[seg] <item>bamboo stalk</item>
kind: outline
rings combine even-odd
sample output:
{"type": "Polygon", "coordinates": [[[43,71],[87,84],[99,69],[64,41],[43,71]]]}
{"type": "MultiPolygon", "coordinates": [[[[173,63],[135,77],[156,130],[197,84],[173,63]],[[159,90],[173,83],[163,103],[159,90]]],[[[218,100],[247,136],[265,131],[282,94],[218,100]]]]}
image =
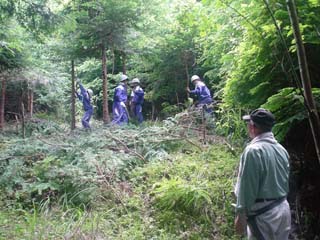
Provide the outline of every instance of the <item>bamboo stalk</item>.
{"type": "Polygon", "coordinates": [[[287,6],[291,22],[296,43],[298,60],[299,62],[300,75],[302,82],[306,104],[311,111],[308,111],[309,117],[309,122],[311,130],[313,136],[314,144],[319,164],[320,164],[320,122],[319,117],[314,99],[312,92],[310,77],[306,55],[304,46],[300,30],[297,12],[296,7],[294,0],[287,0],[287,6]]]}

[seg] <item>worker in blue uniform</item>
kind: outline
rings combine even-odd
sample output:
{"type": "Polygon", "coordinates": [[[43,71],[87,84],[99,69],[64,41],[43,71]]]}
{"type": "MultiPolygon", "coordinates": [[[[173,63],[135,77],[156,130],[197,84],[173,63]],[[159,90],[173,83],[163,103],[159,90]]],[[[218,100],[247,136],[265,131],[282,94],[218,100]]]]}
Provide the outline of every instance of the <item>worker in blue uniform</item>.
{"type": "Polygon", "coordinates": [[[127,124],[129,119],[128,111],[126,106],[127,100],[127,90],[128,76],[127,76],[123,74],[120,77],[120,83],[115,89],[113,101],[113,110],[112,108],[113,115],[113,119],[112,123],[120,125],[127,124]]]}
{"type": "Polygon", "coordinates": [[[91,99],[93,94],[93,90],[84,88],[79,79],[77,79],[77,82],[80,88],[80,92],[79,94],[76,90],[76,94],[79,99],[82,103],[83,104],[83,108],[85,112],[82,118],[82,124],[85,129],[90,129],[90,120],[93,114],[93,107],[91,103],[91,99]]]}
{"type": "Polygon", "coordinates": [[[132,113],[134,118],[138,120],[139,123],[142,123],[143,121],[142,109],[142,105],[144,101],[144,92],[140,85],[140,81],[138,78],[134,78],[131,82],[130,85],[132,88],[130,104],[132,113]]]}
{"type": "Polygon", "coordinates": [[[192,82],[195,86],[195,89],[193,90],[187,89],[188,92],[193,95],[197,98],[197,101],[196,106],[199,107],[204,107],[207,112],[212,112],[212,109],[205,106],[212,103],[212,98],[210,92],[210,91],[203,81],[201,81],[200,77],[197,75],[193,75],[191,78],[191,84],[192,82]]]}

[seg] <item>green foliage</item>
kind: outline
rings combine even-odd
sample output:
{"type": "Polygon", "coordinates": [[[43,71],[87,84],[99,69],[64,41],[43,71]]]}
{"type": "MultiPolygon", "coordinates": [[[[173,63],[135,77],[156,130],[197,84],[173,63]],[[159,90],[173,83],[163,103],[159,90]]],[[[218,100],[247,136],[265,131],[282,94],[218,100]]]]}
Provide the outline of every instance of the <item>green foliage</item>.
{"type": "Polygon", "coordinates": [[[207,213],[201,211],[208,208],[212,204],[211,199],[209,194],[204,187],[198,186],[193,186],[177,178],[172,178],[174,179],[165,180],[158,185],[154,186],[155,189],[153,190],[152,194],[157,195],[155,200],[156,206],[163,210],[174,210],[189,213],[195,216],[205,214],[207,213]]]}
{"type": "Polygon", "coordinates": [[[84,164],[70,162],[70,156],[66,156],[59,158],[59,150],[55,149],[50,149],[38,140],[34,140],[30,142],[24,140],[15,143],[21,146],[19,147],[16,145],[8,145],[5,150],[2,156],[6,156],[5,159],[8,159],[8,162],[4,161],[1,165],[1,176],[0,181],[2,189],[6,192],[10,194],[11,198],[18,200],[22,204],[26,206],[32,205],[34,201],[39,202],[50,199],[55,200],[62,197],[71,203],[80,204],[86,204],[94,195],[88,196],[90,183],[78,180],[81,176],[85,177],[84,164]],[[54,152],[58,156],[51,156],[54,152]]]}
{"type": "MultiPolygon", "coordinates": [[[[276,1],[267,1],[270,8],[284,37],[285,44],[289,47],[294,66],[292,67],[287,56],[285,48],[269,12],[263,1],[249,1],[245,3],[237,1],[221,1],[209,0],[202,3],[210,9],[200,20],[199,28],[207,30],[194,39],[202,45],[203,53],[199,59],[199,65],[206,70],[206,75],[211,81],[214,90],[218,90],[215,95],[223,100],[225,106],[218,110],[217,132],[221,133],[226,136],[230,135],[233,140],[240,139],[246,135],[241,123],[241,109],[251,110],[263,106],[275,111],[279,121],[275,129],[278,139],[283,140],[289,129],[297,122],[305,118],[305,112],[302,105],[297,106],[299,101],[291,93],[286,97],[287,89],[297,85],[292,74],[300,75],[297,70],[298,64],[293,33],[285,4],[280,4],[276,1]],[[293,109],[288,109],[292,103],[293,109]],[[238,109],[235,114],[230,114],[238,109]]],[[[314,87],[319,87],[317,80],[318,70],[310,66],[318,65],[319,38],[316,36],[318,31],[316,26],[319,20],[313,17],[320,11],[319,5],[312,1],[307,4],[303,1],[296,1],[301,29],[308,59],[311,79],[314,87]]]]}
{"type": "Polygon", "coordinates": [[[193,239],[210,239],[213,235],[219,239],[232,239],[232,226],[233,211],[231,205],[232,199],[230,193],[232,187],[233,171],[236,160],[223,145],[216,145],[200,152],[192,145],[187,145],[176,138],[182,131],[172,120],[163,123],[144,127],[129,126],[125,128],[100,128],[90,133],[79,131],[66,135],[61,130],[52,135],[44,135],[40,132],[35,132],[25,140],[4,135],[0,143],[0,174],[1,202],[7,207],[5,211],[1,204],[0,225],[3,230],[0,234],[2,238],[18,239],[29,238],[56,239],[62,236],[77,240],[80,236],[119,239],[182,239],[187,237],[193,239]],[[116,139],[126,139],[126,147],[116,139]],[[138,152],[144,159],[137,157],[138,152]],[[171,136],[175,136],[174,142],[171,136]]]}
{"type": "Polygon", "coordinates": [[[0,32],[0,72],[10,69],[21,67],[24,63],[23,44],[22,40],[24,33],[23,31],[14,20],[8,19],[0,24],[2,25],[0,32]]]}
{"type": "MultiPolygon", "coordinates": [[[[135,47],[138,46],[141,50],[135,50],[139,53],[134,56],[132,63],[135,71],[139,71],[137,75],[143,74],[144,80],[148,94],[148,100],[152,100],[160,111],[162,109],[161,105],[165,102],[172,104],[176,104],[183,103],[187,98],[186,90],[187,84],[190,80],[187,75],[197,71],[192,68],[196,60],[197,50],[201,51],[200,48],[197,48],[193,40],[195,35],[197,35],[198,27],[197,17],[200,16],[201,4],[196,4],[192,1],[181,1],[169,2],[163,1],[158,3],[156,11],[154,10],[157,14],[148,19],[144,20],[145,25],[148,26],[147,30],[137,33],[142,37],[135,40],[135,47]]],[[[146,14],[150,15],[150,11],[146,14]]]]}
{"type": "Polygon", "coordinates": [[[119,49],[124,47],[126,43],[126,37],[129,30],[135,26],[140,16],[139,13],[139,9],[141,6],[141,2],[135,0],[127,1],[124,3],[112,0],[113,1],[78,1],[70,2],[67,7],[69,13],[69,17],[65,18],[66,23],[71,22],[70,24],[75,26],[69,30],[71,31],[68,34],[72,35],[70,41],[76,41],[73,47],[74,53],[71,55],[82,56],[95,56],[98,48],[100,53],[102,44],[104,44],[111,49],[115,47],[119,49]],[[78,24],[74,24],[75,21],[78,24]]]}
{"type": "MultiPolygon", "coordinates": [[[[83,238],[142,239],[232,239],[233,212],[230,204],[233,174],[235,159],[228,154],[226,149],[215,148],[203,149],[193,131],[177,125],[181,118],[171,116],[181,111],[187,98],[185,89],[189,80],[187,75],[200,74],[222,102],[216,112],[215,132],[227,137],[231,143],[241,143],[246,134],[241,115],[256,107],[263,106],[276,114],[277,124],[274,129],[278,139],[282,141],[291,127],[306,118],[303,100],[294,88],[292,74],[297,68],[292,69],[271,17],[262,1],[226,1],[222,0],[184,1],[137,0],[123,1],[73,1],[61,2],[41,0],[33,1],[0,0],[0,71],[25,66],[30,67],[9,77],[8,93],[16,92],[16,96],[24,95],[26,88],[35,88],[35,121],[26,121],[26,139],[22,140],[15,136],[2,136],[0,143],[0,175],[1,201],[7,206],[20,206],[17,212],[0,214],[1,239],[78,239],[83,238]],[[89,133],[78,130],[65,134],[69,122],[70,88],[70,60],[74,59],[76,63],[76,74],[86,86],[94,89],[95,116],[102,116],[101,59],[101,49],[104,43],[106,48],[109,94],[111,100],[117,73],[127,68],[127,75],[140,77],[146,92],[146,99],[152,102],[160,116],[169,117],[164,123],[154,124],[146,123],[141,128],[131,125],[121,128],[108,127],[102,128],[96,121],[92,124],[98,128],[89,133]],[[46,35],[57,19],[55,13],[59,13],[63,21],[54,35],[46,35]],[[37,43],[21,26],[42,40],[42,44],[37,43]],[[128,192],[121,190],[121,184],[129,184],[128,192]],[[13,227],[7,219],[16,220],[17,224],[13,227]],[[64,124],[59,126],[51,121],[54,119],[64,124]],[[85,207],[90,206],[92,212],[85,207]]],[[[312,81],[315,87],[319,87],[319,1],[311,0],[306,1],[298,0],[297,4],[301,29],[309,61],[312,81]]],[[[296,50],[285,4],[272,0],[268,2],[290,50],[294,65],[297,66],[296,50]]],[[[319,103],[319,89],[315,88],[314,93],[319,103]]],[[[201,123],[198,117],[194,124],[201,123]]],[[[78,102],[77,109],[82,108],[78,102]]],[[[17,101],[11,104],[21,104],[17,101]]]]}
{"type": "MultiPolygon", "coordinates": [[[[296,89],[292,88],[284,88],[276,94],[270,97],[266,103],[262,106],[274,113],[277,120],[277,122],[274,127],[273,131],[278,140],[283,141],[288,131],[296,124],[307,118],[308,116],[306,108],[304,105],[304,99],[300,92],[296,89]]],[[[320,90],[316,87],[313,92],[316,102],[320,103],[319,102],[320,98],[320,90]]]]}
{"type": "Polygon", "coordinates": [[[75,132],[74,135],[63,136],[63,128],[55,129],[51,122],[43,120],[43,128],[33,129],[29,131],[26,139],[14,139],[6,144],[0,156],[4,160],[0,162],[1,166],[0,184],[3,190],[14,199],[18,199],[23,204],[29,205],[34,201],[38,203],[46,199],[60,200],[74,205],[90,204],[95,195],[99,192],[98,188],[99,176],[103,171],[114,176],[112,180],[121,181],[126,180],[131,170],[147,161],[165,158],[169,152],[178,150],[180,145],[178,140],[172,141],[170,136],[181,130],[173,123],[162,126],[151,126],[141,129],[134,126],[129,126],[124,129],[107,128],[101,132],[101,128],[89,136],[86,132],[75,132]],[[121,139],[126,139],[126,144],[120,145],[121,139]],[[161,141],[155,141],[153,136],[158,136],[161,141]]]}
{"type": "Polygon", "coordinates": [[[174,105],[167,103],[169,102],[165,102],[163,103],[162,104],[162,108],[161,115],[165,118],[169,118],[167,117],[173,116],[178,113],[182,111],[181,110],[182,106],[174,105]]]}
{"type": "MultiPolygon", "coordinates": [[[[269,12],[263,2],[253,1],[249,1],[245,3],[233,1],[234,2],[222,1],[204,1],[204,4],[211,7],[212,11],[208,11],[207,17],[213,20],[209,23],[205,16],[199,25],[208,31],[203,36],[196,38],[204,47],[204,53],[201,58],[203,63],[201,67],[208,69],[206,75],[214,80],[214,87],[218,90],[223,89],[223,94],[219,91],[218,96],[223,98],[224,102],[231,106],[253,109],[258,107],[267,101],[268,97],[273,95],[283,88],[290,87],[295,84],[291,75],[293,70],[290,65],[285,52],[283,45],[277,32],[269,12]]],[[[306,45],[308,57],[313,62],[318,62],[314,53],[319,48],[318,45],[319,38],[315,37],[317,29],[309,26],[316,26],[319,19],[316,20],[312,18],[319,10],[319,6],[312,4],[304,4],[303,1],[297,1],[297,6],[304,40],[306,45]]],[[[275,1],[267,1],[279,25],[287,45],[293,50],[295,49],[293,40],[293,35],[285,4],[279,4],[275,1]]],[[[294,51],[291,56],[294,60],[294,64],[297,65],[296,54],[294,51]]],[[[315,77],[311,80],[316,83],[315,77]]]]}
{"type": "Polygon", "coordinates": [[[247,135],[246,125],[242,119],[242,117],[245,111],[243,109],[239,108],[232,108],[227,105],[223,104],[221,104],[216,110],[216,115],[217,119],[216,124],[215,123],[216,128],[215,130],[217,134],[227,137],[228,140],[233,143],[240,145],[242,145],[243,138],[244,139],[246,139],[247,135]]]}
{"type": "Polygon", "coordinates": [[[161,225],[169,232],[173,234],[180,235],[178,238],[182,238],[186,236],[191,239],[209,239],[214,236],[217,239],[232,239],[232,234],[233,210],[231,204],[233,200],[231,196],[232,186],[232,181],[236,160],[231,154],[227,153],[225,148],[221,145],[217,145],[208,149],[200,153],[194,153],[190,155],[180,154],[182,155],[171,156],[170,161],[160,162],[153,162],[142,168],[138,168],[134,173],[134,182],[144,194],[148,193],[152,198],[151,205],[155,207],[154,216],[161,225]]]}
{"type": "Polygon", "coordinates": [[[0,18],[0,24],[8,19],[13,18],[19,22],[20,26],[24,27],[27,31],[32,32],[37,39],[41,39],[43,33],[47,34],[53,30],[54,26],[58,20],[57,15],[55,15],[49,5],[47,0],[38,0],[30,2],[24,1],[0,0],[0,11],[1,9],[0,18]]]}

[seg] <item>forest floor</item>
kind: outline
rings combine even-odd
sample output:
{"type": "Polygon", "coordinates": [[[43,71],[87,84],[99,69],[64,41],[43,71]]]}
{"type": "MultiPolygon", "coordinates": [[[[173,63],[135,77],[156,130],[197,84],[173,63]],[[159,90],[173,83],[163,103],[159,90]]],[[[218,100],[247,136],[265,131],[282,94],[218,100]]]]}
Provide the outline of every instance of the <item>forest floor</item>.
{"type": "Polygon", "coordinates": [[[167,239],[235,239],[233,228],[234,213],[232,192],[239,152],[229,147],[222,138],[207,133],[204,144],[203,133],[178,126],[174,120],[157,123],[146,123],[142,126],[111,127],[95,126],[93,131],[87,132],[80,129],[70,132],[58,125],[52,123],[41,126],[27,126],[24,139],[13,130],[2,134],[0,144],[0,185],[1,189],[0,216],[0,239],[167,239]]]}
{"type": "MultiPolygon", "coordinates": [[[[163,122],[147,123],[141,126],[130,125],[125,127],[105,126],[95,121],[93,131],[86,131],[79,129],[72,131],[53,122],[29,123],[21,135],[21,128],[9,128],[1,135],[0,146],[0,239],[81,239],[86,240],[123,239],[236,239],[233,228],[234,210],[231,204],[235,201],[232,194],[241,149],[233,149],[223,137],[218,136],[209,129],[205,130],[199,125],[188,127],[175,119],[169,119],[163,122]]],[[[301,231],[298,224],[294,224],[294,232],[301,231]]],[[[294,233],[290,239],[301,239],[294,233]]]]}

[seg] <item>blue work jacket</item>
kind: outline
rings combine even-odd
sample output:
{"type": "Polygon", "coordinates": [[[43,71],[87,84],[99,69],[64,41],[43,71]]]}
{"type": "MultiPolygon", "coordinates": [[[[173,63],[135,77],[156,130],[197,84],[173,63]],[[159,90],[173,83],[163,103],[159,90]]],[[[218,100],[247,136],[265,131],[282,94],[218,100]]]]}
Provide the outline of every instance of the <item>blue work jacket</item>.
{"type": "Polygon", "coordinates": [[[79,95],[76,91],[77,97],[78,97],[81,102],[82,100],[83,105],[83,109],[86,111],[92,110],[93,108],[91,104],[91,98],[89,94],[86,89],[85,89],[81,83],[79,85],[81,93],[79,95]]]}
{"type": "Polygon", "coordinates": [[[203,82],[199,81],[196,85],[194,90],[190,91],[190,93],[195,95],[197,96],[198,104],[208,104],[212,102],[212,100],[210,92],[206,85],[203,82]]]}

